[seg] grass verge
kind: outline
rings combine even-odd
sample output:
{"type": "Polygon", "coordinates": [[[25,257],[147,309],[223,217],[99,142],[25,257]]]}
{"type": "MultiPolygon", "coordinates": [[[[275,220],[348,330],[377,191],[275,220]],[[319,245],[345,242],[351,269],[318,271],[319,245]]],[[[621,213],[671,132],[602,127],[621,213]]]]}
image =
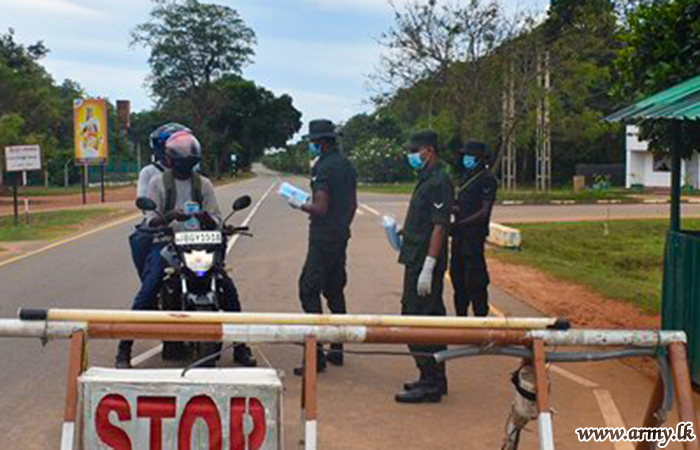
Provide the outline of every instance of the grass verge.
{"type": "MultiPolygon", "coordinates": [[[[498,191],[498,201],[520,201],[530,204],[545,204],[553,201],[562,200],[571,200],[581,203],[595,203],[600,200],[618,200],[624,202],[635,203],[639,201],[631,195],[638,194],[633,191],[619,188],[615,188],[605,191],[584,190],[577,193],[570,189],[564,188],[556,188],[549,192],[539,192],[534,190],[498,191]]],[[[362,184],[358,185],[358,190],[362,192],[382,194],[411,194],[416,183],[398,183],[396,184],[362,184]]]]}
{"type": "Polygon", "coordinates": [[[14,216],[0,217],[0,242],[34,241],[51,239],[69,234],[88,222],[102,216],[113,214],[113,210],[98,208],[93,209],[65,210],[30,214],[29,224],[24,224],[25,217],[20,217],[20,226],[14,227],[14,216]]]}
{"type": "MultiPolygon", "coordinates": [[[[663,268],[665,236],[669,221],[663,220],[610,221],[606,237],[604,224],[599,222],[538,224],[514,224],[513,226],[521,230],[523,238],[523,250],[519,252],[497,249],[490,250],[490,254],[506,262],[531,266],[568,281],[587,286],[605,297],[625,300],[647,312],[658,313],[660,309],[661,287],[663,268]]],[[[684,229],[700,229],[700,219],[683,220],[684,229]]]]}

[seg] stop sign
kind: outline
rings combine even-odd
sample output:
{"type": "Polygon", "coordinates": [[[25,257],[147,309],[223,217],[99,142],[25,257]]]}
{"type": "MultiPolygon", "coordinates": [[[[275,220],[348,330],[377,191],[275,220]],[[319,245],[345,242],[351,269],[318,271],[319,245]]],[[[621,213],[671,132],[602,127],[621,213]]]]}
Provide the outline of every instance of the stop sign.
{"type": "Polygon", "coordinates": [[[282,383],[273,369],[192,369],[182,378],[182,370],[125,370],[90,368],[79,379],[82,442],[85,449],[141,450],[188,449],[236,450],[279,449],[281,440],[281,401],[282,383]]]}

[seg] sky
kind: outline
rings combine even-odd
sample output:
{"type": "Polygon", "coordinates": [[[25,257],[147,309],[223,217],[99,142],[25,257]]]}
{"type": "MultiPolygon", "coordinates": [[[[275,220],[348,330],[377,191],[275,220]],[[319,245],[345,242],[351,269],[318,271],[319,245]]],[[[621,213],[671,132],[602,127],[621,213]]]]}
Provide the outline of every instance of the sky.
{"type": "MultiPolygon", "coordinates": [[[[295,107],[301,111],[303,122],[322,117],[341,122],[358,113],[371,111],[368,77],[373,72],[382,51],[376,40],[393,24],[392,7],[384,0],[216,0],[216,3],[235,8],[257,37],[254,62],[245,68],[243,75],[279,95],[285,93],[292,96],[295,107]]],[[[137,24],[147,21],[152,4],[146,0],[0,0],[0,33],[13,28],[20,43],[30,44],[42,39],[51,52],[42,62],[58,83],[67,77],[76,81],[92,96],[132,100],[132,111],[150,109],[153,104],[144,81],[149,73],[147,49],[129,47],[130,33],[137,24]]],[[[549,0],[502,0],[505,7],[511,10],[544,11],[549,0]]],[[[394,0],[397,6],[412,0],[394,0]]]]}

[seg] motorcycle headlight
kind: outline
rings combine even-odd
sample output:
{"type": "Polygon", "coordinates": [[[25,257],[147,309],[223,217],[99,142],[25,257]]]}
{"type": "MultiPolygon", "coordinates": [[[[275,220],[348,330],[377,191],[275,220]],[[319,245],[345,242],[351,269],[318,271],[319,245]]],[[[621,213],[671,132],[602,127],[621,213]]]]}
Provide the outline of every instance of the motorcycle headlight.
{"type": "Polygon", "coordinates": [[[198,276],[202,276],[214,265],[214,254],[203,250],[201,251],[193,251],[195,250],[184,253],[184,260],[186,267],[192,271],[198,276]]]}

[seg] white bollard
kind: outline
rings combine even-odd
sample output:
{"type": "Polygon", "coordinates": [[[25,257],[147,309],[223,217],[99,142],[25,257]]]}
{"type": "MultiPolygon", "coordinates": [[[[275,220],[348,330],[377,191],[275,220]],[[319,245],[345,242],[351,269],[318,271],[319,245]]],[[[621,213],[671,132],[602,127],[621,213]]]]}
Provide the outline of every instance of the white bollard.
{"type": "Polygon", "coordinates": [[[488,242],[497,246],[507,248],[520,248],[522,241],[520,230],[502,225],[491,221],[489,230],[488,242]]]}

